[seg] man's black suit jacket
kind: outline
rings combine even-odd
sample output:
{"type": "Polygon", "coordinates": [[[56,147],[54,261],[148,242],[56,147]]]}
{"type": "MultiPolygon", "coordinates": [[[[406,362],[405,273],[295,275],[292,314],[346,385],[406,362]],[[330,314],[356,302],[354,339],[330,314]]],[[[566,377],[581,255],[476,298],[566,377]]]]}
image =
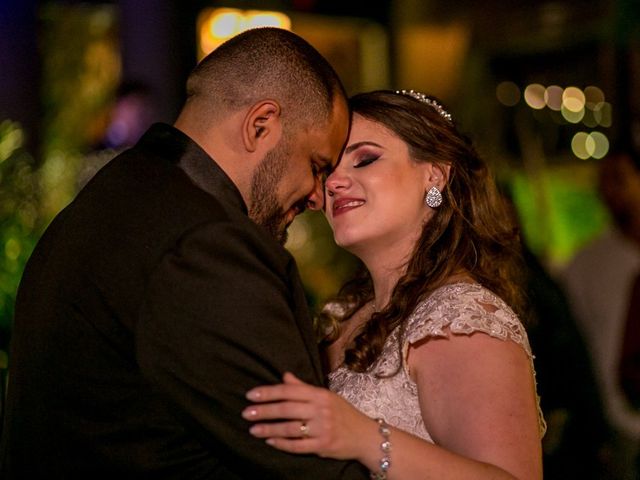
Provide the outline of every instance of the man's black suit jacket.
{"type": "Polygon", "coordinates": [[[312,479],[367,478],[364,468],[357,463],[285,454],[248,435],[249,424],[239,415],[246,405],[245,392],[256,385],[280,382],[282,373],[290,370],[308,382],[322,385],[322,372],[300,281],[293,258],[262,229],[247,217],[246,207],[235,185],[202,149],[182,133],[167,125],[155,124],[132,150],[125,152],[101,170],[47,229],[26,267],[18,294],[11,350],[7,409],[2,438],[2,478],[67,478],[312,479]]]}

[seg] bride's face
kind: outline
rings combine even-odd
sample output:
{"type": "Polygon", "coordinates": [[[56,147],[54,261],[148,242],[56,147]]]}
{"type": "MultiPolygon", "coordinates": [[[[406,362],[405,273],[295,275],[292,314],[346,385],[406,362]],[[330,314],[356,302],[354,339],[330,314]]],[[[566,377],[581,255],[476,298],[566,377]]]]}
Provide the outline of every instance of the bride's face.
{"type": "Polygon", "coordinates": [[[434,212],[424,204],[425,191],[434,184],[433,177],[436,172],[431,163],[414,161],[409,154],[408,145],[394,133],[381,124],[355,114],[346,148],[336,168],[326,180],[325,189],[325,214],[333,230],[336,243],[359,256],[383,253],[389,249],[404,250],[409,254],[420,235],[423,225],[434,212]]]}

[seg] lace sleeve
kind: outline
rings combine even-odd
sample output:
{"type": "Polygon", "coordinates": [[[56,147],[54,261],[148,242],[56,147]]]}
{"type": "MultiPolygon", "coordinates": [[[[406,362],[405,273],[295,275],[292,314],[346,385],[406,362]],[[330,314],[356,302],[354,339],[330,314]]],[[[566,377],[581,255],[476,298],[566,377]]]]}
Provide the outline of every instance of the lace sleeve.
{"type": "Polygon", "coordinates": [[[428,337],[448,337],[450,333],[460,335],[470,335],[476,332],[481,332],[502,340],[510,340],[521,346],[531,358],[531,350],[525,330],[517,316],[505,302],[490,291],[478,284],[459,283],[440,288],[416,308],[408,322],[402,349],[428,337]]]}
{"type": "MultiPolygon", "coordinates": [[[[525,329],[515,313],[504,301],[490,291],[478,284],[458,283],[440,288],[418,306],[409,319],[402,343],[402,367],[408,375],[407,359],[410,345],[430,337],[448,338],[450,334],[461,335],[470,335],[478,331],[499,339],[513,341],[524,349],[530,361],[532,373],[535,383],[535,372],[532,352],[525,329]]],[[[536,394],[539,422],[539,429],[542,437],[546,431],[546,424],[540,406],[540,397],[536,394]]]]}

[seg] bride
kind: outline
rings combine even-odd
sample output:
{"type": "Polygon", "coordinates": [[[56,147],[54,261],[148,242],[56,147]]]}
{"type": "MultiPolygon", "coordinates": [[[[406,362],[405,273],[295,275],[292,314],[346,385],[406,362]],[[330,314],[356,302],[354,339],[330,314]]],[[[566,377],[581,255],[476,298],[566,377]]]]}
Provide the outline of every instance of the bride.
{"type": "Polygon", "coordinates": [[[525,330],[516,313],[522,304],[518,281],[518,237],[499,201],[489,171],[469,141],[457,131],[448,112],[434,99],[414,91],[380,91],[356,95],[350,101],[354,117],[349,139],[337,168],[325,179],[326,213],[337,243],[360,258],[367,269],[343,287],[338,297],[323,308],[324,329],[330,391],[305,384],[287,372],[279,385],[257,387],[246,394],[251,403],[242,415],[254,423],[249,432],[278,449],[293,453],[357,460],[369,468],[373,479],[541,479],[541,436],[545,429],[536,394],[532,356],[525,330]]]}

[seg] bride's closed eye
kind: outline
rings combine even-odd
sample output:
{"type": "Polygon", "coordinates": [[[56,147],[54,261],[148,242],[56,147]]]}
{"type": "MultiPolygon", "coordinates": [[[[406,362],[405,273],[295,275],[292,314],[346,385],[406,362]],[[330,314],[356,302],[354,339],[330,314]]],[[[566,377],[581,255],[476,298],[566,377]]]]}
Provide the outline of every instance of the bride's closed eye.
{"type": "Polygon", "coordinates": [[[362,157],[358,158],[358,159],[354,164],[354,168],[361,168],[371,164],[380,158],[380,155],[363,155],[362,157]]]}

